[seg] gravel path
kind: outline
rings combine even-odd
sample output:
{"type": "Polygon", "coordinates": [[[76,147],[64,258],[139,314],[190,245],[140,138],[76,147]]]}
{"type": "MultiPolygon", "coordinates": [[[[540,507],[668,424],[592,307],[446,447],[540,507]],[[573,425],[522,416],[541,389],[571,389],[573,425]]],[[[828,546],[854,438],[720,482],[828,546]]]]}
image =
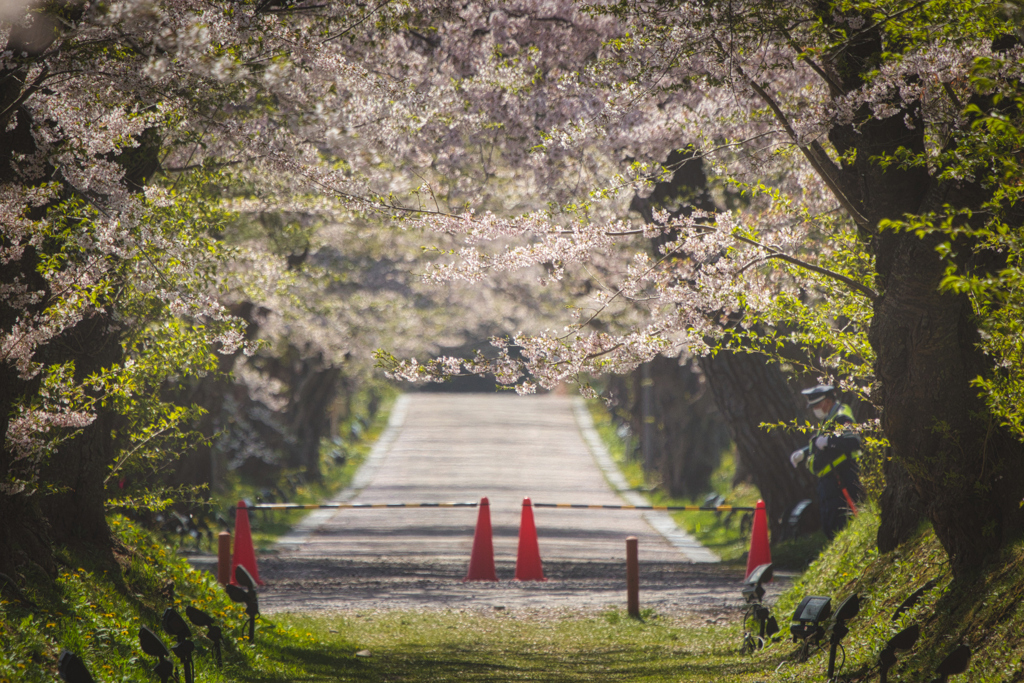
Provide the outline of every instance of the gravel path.
{"type": "MultiPolygon", "coordinates": [[[[628,511],[534,509],[546,582],[514,582],[513,577],[522,500],[528,495],[534,502],[607,504],[641,502],[634,493],[622,491],[624,484],[614,471],[603,473],[599,462],[607,459],[578,400],[556,395],[526,398],[510,395],[414,394],[403,397],[393,412],[392,420],[354,484],[336,500],[372,503],[468,501],[489,497],[498,582],[463,582],[468,565],[477,513],[475,508],[348,509],[316,511],[279,544],[276,551],[259,557],[261,575],[267,585],[259,597],[263,612],[401,609],[550,610],[598,611],[625,607],[625,537],[639,537],[641,607],[707,622],[737,619],[742,572],[710,563],[718,559],[669,522],[666,515],[628,511]]],[[[783,585],[777,581],[769,595],[777,593],[783,585]]]]}

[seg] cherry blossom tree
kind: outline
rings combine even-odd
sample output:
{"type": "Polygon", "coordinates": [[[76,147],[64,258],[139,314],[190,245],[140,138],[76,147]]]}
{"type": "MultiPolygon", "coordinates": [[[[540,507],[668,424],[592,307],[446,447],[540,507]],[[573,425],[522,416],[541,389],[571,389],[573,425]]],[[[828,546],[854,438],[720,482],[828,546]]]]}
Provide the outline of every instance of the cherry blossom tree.
{"type": "MultiPolygon", "coordinates": [[[[50,570],[47,542],[109,546],[104,505],[112,496],[129,505],[156,503],[146,492],[126,500],[117,489],[124,474],[144,461],[160,462],[185,434],[198,409],[164,401],[167,384],[218,371],[217,352],[231,354],[243,344],[245,322],[232,315],[219,296],[232,285],[226,278],[244,254],[218,239],[232,221],[223,199],[238,196],[240,179],[269,196],[298,168],[309,182],[290,190],[288,198],[309,193],[316,181],[333,173],[336,189],[356,186],[351,173],[324,159],[297,119],[315,115],[314,100],[350,81],[350,111],[367,112],[385,87],[345,58],[354,45],[336,40],[371,17],[369,8],[339,6],[311,17],[289,5],[173,2],[69,2],[26,5],[4,17],[0,127],[0,230],[0,434],[0,507],[6,523],[0,534],[0,563],[13,566],[30,559],[50,570]],[[305,83],[299,74],[313,70],[312,60],[324,60],[324,70],[305,83]]],[[[367,189],[354,204],[373,207],[376,195],[367,189]]],[[[321,203],[345,206],[334,198],[321,203]]]]}
{"type": "MultiPolygon", "coordinates": [[[[261,258],[266,246],[221,240],[236,218],[263,212],[323,216],[323,227],[396,222],[411,235],[422,228],[439,234],[427,280],[470,285],[517,278],[536,300],[565,299],[571,318],[541,332],[500,313],[491,355],[398,361],[420,351],[396,346],[380,359],[396,377],[419,379],[484,371],[525,393],[595,374],[626,372],[660,354],[759,350],[873,402],[881,419],[863,426],[888,451],[881,545],[887,549],[907,536],[921,510],[933,523],[958,573],[992,554],[1022,526],[1019,420],[1011,406],[1018,366],[1010,292],[1018,265],[1007,254],[1019,229],[1014,185],[1020,48],[1001,6],[986,2],[758,2],[400,2],[369,5],[345,2],[132,0],[124,2],[47,3],[5,23],[0,102],[0,187],[3,273],[0,306],[2,478],[0,509],[41,530],[69,505],[101,541],[105,479],[184,425],[188,411],[157,396],[166,379],[211,372],[219,365],[211,351],[233,353],[246,338],[226,303],[285,295],[292,285],[280,259],[261,258]],[[691,146],[709,174],[714,205],[680,215],[655,210],[645,223],[629,215],[629,204],[667,174],[669,152],[691,146]],[[259,296],[236,295],[259,284],[259,296]]],[[[324,315],[351,331],[364,315],[357,306],[324,315]]],[[[0,547],[27,549],[32,541],[6,529],[0,547]]],[[[316,347],[342,351],[345,335],[326,334],[316,347]]],[[[277,305],[278,325],[288,326],[292,308],[277,305]]],[[[320,334],[303,321],[288,334],[320,334]]],[[[401,338],[400,306],[389,323],[401,338]]],[[[52,540],[73,536],[57,524],[52,540]]]]}
{"type": "MultiPolygon", "coordinates": [[[[678,218],[662,215],[657,226],[601,220],[600,208],[612,212],[625,184],[605,183],[572,217],[546,211],[519,216],[484,212],[426,219],[439,232],[464,236],[467,245],[454,259],[437,262],[435,278],[476,281],[487,273],[549,263],[555,278],[632,250],[631,255],[567,329],[498,340],[498,377],[524,391],[596,373],[625,371],[665,350],[683,346],[696,353],[710,352],[713,340],[738,338],[777,353],[788,339],[802,344],[806,352],[797,360],[823,378],[869,398],[879,408],[887,477],[880,542],[885,550],[907,537],[921,511],[931,520],[958,573],[966,571],[1020,532],[1021,448],[1012,412],[1013,310],[1004,307],[1015,276],[1004,235],[1018,234],[1014,158],[1020,51],[1014,21],[995,3],[891,2],[873,4],[625,2],[588,7],[595,16],[614,16],[629,28],[559,84],[574,102],[604,89],[596,107],[547,132],[537,155],[556,147],[580,155],[597,148],[634,158],[645,173],[670,148],[692,144],[722,182],[743,192],[744,202],[678,218]],[[636,240],[670,235],[653,257],[636,240]],[[997,336],[978,313],[997,323],[997,336]]],[[[456,372],[460,363],[445,358],[432,365],[396,364],[393,372],[409,377],[456,372]]],[[[475,372],[488,361],[480,357],[461,366],[475,372]]]]}
{"type": "MultiPolygon", "coordinates": [[[[202,409],[168,402],[168,386],[232,367],[222,356],[255,349],[244,342],[248,323],[231,312],[250,299],[268,305],[265,337],[297,339],[331,364],[372,340],[410,354],[438,348],[439,342],[396,344],[396,339],[423,339],[412,330],[417,301],[386,287],[357,286],[333,300],[295,301],[337,273],[322,264],[295,277],[258,240],[226,239],[239,223],[269,207],[275,214],[314,216],[323,226],[313,259],[330,260],[330,226],[337,226],[334,253],[363,259],[386,275],[355,225],[420,210],[419,199],[454,204],[478,200],[475,187],[447,169],[495,175],[489,164],[497,136],[479,111],[465,109],[465,92],[475,89],[484,111],[500,111],[502,102],[489,100],[496,86],[514,88],[520,72],[478,55],[481,71],[455,61],[430,69],[418,51],[435,39],[427,16],[452,17],[464,32],[481,19],[446,5],[260,2],[127,1],[24,4],[3,16],[0,170],[3,277],[0,292],[0,434],[0,509],[8,523],[0,534],[0,558],[15,565],[27,558],[48,566],[46,542],[108,545],[103,504],[160,504],[144,491],[129,499],[117,488],[140,463],[161,463],[202,409]],[[472,71],[459,92],[452,84],[452,74],[472,71]],[[436,162],[437,169],[425,183],[419,166],[436,162]],[[435,142],[430,155],[419,142],[427,135],[435,142]],[[439,192],[437,178],[453,183],[439,192]]],[[[409,269],[407,250],[391,243],[403,271],[409,269]]],[[[435,314],[434,328],[456,333],[435,314]]],[[[500,319],[488,333],[508,333],[500,319]]],[[[596,50],[601,36],[584,41],[596,50]]],[[[463,306],[466,315],[487,307],[463,306]]]]}

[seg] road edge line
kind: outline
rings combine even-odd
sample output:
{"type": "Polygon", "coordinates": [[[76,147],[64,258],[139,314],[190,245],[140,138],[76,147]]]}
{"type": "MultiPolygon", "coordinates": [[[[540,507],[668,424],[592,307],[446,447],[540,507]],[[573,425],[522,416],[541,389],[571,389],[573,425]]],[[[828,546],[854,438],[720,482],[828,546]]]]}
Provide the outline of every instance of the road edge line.
{"type": "MultiPolygon", "coordinates": [[[[579,396],[574,396],[572,402],[575,419],[578,428],[592,456],[615,492],[631,505],[649,505],[648,501],[637,492],[631,489],[598,434],[584,399],[579,396]]],[[[705,547],[693,536],[679,527],[669,514],[663,511],[645,511],[642,516],[667,542],[681,552],[694,563],[719,563],[722,559],[711,550],[705,547]]]]}
{"type": "MultiPolygon", "coordinates": [[[[370,453],[356,472],[350,485],[331,498],[330,503],[347,503],[372,481],[395,439],[403,426],[408,408],[409,394],[403,394],[396,399],[391,409],[387,425],[371,449],[370,453]]],[[[289,531],[277,540],[276,546],[283,550],[294,550],[296,546],[306,543],[309,536],[341,510],[335,509],[318,509],[306,516],[289,531]]]]}

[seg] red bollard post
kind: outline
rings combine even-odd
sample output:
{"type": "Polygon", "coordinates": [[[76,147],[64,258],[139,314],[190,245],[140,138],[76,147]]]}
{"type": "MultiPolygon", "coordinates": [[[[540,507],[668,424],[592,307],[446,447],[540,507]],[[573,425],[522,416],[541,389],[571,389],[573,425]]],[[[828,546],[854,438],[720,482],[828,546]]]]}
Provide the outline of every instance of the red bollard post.
{"type": "Polygon", "coordinates": [[[638,539],[634,536],[626,537],[627,600],[627,606],[628,614],[631,618],[640,619],[639,596],[638,548],[638,539]]]}
{"type": "Polygon", "coordinates": [[[217,572],[218,582],[224,586],[231,582],[231,534],[226,531],[221,531],[218,536],[218,561],[217,572]]]}

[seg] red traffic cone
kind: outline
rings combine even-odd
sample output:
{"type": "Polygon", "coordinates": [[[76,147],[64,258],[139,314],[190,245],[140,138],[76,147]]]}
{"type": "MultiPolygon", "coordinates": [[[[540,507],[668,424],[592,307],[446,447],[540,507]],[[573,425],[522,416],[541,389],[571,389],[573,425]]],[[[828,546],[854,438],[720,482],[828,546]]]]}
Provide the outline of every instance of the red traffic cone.
{"type": "Polygon", "coordinates": [[[546,581],[543,572],[539,550],[537,533],[533,513],[532,503],[529,497],[523,499],[515,575],[515,580],[524,581],[546,581]]]}
{"type": "Polygon", "coordinates": [[[754,515],[750,548],[748,555],[746,571],[746,577],[757,567],[764,564],[771,563],[766,508],[764,500],[758,500],[754,515]]]}
{"type": "Polygon", "coordinates": [[[495,568],[491,524],[488,497],[481,498],[468,571],[464,581],[498,581],[495,568]]]}
{"type": "Polygon", "coordinates": [[[251,575],[259,585],[264,585],[259,576],[249,522],[247,504],[243,501],[239,501],[237,506],[234,537],[234,551],[231,566],[231,583],[237,585],[235,578],[235,568],[241,564],[251,575]]]}

